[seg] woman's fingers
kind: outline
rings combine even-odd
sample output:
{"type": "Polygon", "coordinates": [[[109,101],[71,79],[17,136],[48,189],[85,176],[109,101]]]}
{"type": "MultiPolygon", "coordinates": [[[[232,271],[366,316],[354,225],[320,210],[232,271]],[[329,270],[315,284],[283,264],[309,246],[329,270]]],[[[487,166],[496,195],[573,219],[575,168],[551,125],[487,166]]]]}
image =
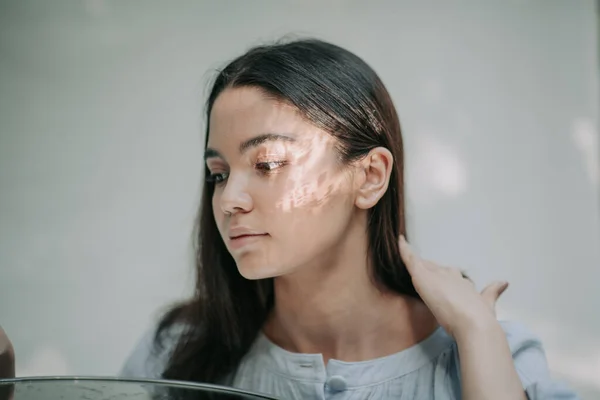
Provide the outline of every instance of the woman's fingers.
{"type": "MultiPolygon", "coordinates": [[[[427,288],[433,286],[435,281],[442,282],[446,285],[464,288],[459,282],[467,280],[474,288],[473,282],[461,269],[442,266],[427,260],[422,260],[412,249],[410,245],[402,235],[399,241],[401,257],[409,273],[413,279],[413,283],[423,291],[428,292],[427,288]]],[[[498,299],[508,287],[508,282],[502,281],[498,281],[492,283],[483,289],[480,294],[481,297],[491,310],[495,313],[495,306],[498,299]]],[[[454,289],[459,293],[462,289],[454,289]]],[[[422,296],[426,294],[419,292],[422,296]]]]}
{"type": "Polygon", "coordinates": [[[490,284],[483,289],[481,293],[481,296],[491,309],[495,311],[495,306],[498,299],[504,292],[508,287],[508,282],[502,281],[498,281],[490,284]]]}
{"type": "Polygon", "coordinates": [[[421,267],[425,270],[454,275],[458,276],[462,276],[461,270],[455,268],[438,265],[434,262],[422,259],[412,249],[411,245],[406,240],[404,236],[400,236],[400,249],[401,257],[409,272],[412,276],[414,272],[421,267]]]}
{"type": "Polygon", "coordinates": [[[417,261],[417,257],[403,235],[400,235],[399,246],[401,257],[409,273],[412,275],[417,261]]]}

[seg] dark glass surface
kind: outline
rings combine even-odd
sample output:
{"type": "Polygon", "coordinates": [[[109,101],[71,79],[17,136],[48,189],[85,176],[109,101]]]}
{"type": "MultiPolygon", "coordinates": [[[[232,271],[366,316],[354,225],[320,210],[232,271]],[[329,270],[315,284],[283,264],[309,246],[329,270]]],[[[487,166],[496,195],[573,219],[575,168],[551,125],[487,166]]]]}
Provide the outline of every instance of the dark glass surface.
{"type": "Polygon", "coordinates": [[[265,396],[239,390],[213,385],[161,380],[149,380],[82,377],[39,377],[34,378],[21,378],[6,380],[0,380],[0,400],[152,400],[255,400],[274,399],[265,396]]]}

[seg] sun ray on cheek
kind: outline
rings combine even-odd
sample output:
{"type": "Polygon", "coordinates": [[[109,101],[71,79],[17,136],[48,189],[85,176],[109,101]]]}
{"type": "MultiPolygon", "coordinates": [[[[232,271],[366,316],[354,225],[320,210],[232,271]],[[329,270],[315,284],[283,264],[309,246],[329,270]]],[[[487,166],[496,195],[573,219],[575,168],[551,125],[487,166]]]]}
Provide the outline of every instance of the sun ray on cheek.
{"type": "Polygon", "coordinates": [[[334,195],[341,192],[344,182],[344,177],[341,171],[336,171],[337,165],[334,153],[333,139],[329,135],[322,133],[306,132],[305,139],[301,145],[296,147],[294,154],[295,166],[289,174],[283,196],[276,204],[276,208],[284,212],[291,212],[297,209],[309,209],[314,213],[318,213],[329,201],[334,195]]]}

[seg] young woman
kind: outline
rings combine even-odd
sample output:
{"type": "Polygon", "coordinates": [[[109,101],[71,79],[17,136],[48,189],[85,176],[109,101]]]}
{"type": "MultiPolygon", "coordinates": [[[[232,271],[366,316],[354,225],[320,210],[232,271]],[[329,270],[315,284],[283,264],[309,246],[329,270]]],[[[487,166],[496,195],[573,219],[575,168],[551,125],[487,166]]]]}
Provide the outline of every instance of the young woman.
{"type": "Polygon", "coordinates": [[[552,382],[540,342],[518,324],[496,322],[494,304],[508,284],[493,283],[480,294],[458,269],[442,267],[419,258],[406,242],[402,139],[399,121],[390,96],[375,72],[359,57],[339,47],[317,40],[300,41],[257,47],[231,62],[218,74],[208,98],[206,113],[205,184],[197,227],[197,283],[194,297],[171,310],[134,350],[123,368],[123,376],[149,377],[217,383],[288,399],[443,399],[574,399],[576,395],[552,382]]]}
{"type": "Polygon", "coordinates": [[[442,267],[420,259],[406,242],[402,136],[398,117],[388,92],[374,71],[359,57],[339,47],[317,40],[300,41],[257,47],[234,60],[218,74],[208,98],[206,113],[205,183],[197,230],[197,284],[194,298],[168,312],[155,331],[137,346],[124,368],[123,374],[226,384],[287,399],[516,399],[575,398],[575,394],[551,382],[541,343],[518,324],[496,322],[493,305],[508,284],[494,283],[479,294],[459,270],[442,267]]]}

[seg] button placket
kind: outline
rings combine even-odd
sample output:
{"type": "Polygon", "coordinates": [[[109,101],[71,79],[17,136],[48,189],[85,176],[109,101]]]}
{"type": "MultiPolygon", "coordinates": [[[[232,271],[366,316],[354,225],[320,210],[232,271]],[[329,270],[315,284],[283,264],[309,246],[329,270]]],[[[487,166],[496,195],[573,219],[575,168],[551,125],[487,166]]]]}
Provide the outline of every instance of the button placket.
{"type": "Polygon", "coordinates": [[[326,382],[327,387],[333,391],[342,391],[347,389],[348,385],[347,381],[343,376],[339,375],[334,375],[329,378],[326,382]]]}

